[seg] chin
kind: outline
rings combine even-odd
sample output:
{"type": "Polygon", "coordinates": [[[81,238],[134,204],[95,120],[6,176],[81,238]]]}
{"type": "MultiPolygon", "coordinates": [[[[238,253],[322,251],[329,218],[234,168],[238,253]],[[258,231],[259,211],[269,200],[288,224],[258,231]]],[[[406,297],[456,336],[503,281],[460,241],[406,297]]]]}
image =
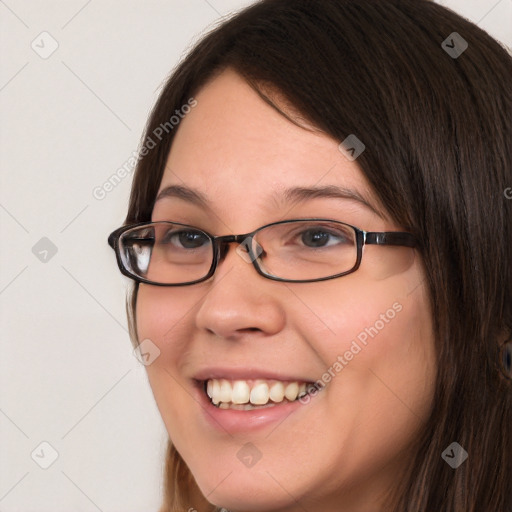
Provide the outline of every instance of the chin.
{"type": "MultiPolygon", "coordinates": [[[[203,453],[203,457],[199,461],[197,453],[192,454],[192,460],[187,459],[187,464],[201,492],[209,502],[219,507],[223,507],[231,511],[246,511],[250,512],[270,510],[272,511],[285,510],[293,504],[300,498],[297,480],[293,484],[289,481],[289,470],[282,467],[280,460],[274,460],[274,465],[265,455],[251,467],[247,467],[237,456],[241,446],[237,442],[233,449],[227,448],[221,453],[203,453]]],[[[296,476],[299,477],[304,471],[299,471],[296,476]]]]}
{"type": "Polygon", "coordinates": [[[241,478],[234,476],[234,471],[222,483],[216,482],[217,488],[211,492],[213,481],[208,480],[206,487],[199,485],[201,491],[207,500],[218,507],[222,507],[231,511],[243,512],[270,511],[275,512],[279,510],[285,510],[296,502],[296,498],[292,500],[293,492],[287,493],[269,474],[251,475],[241,478]]]}

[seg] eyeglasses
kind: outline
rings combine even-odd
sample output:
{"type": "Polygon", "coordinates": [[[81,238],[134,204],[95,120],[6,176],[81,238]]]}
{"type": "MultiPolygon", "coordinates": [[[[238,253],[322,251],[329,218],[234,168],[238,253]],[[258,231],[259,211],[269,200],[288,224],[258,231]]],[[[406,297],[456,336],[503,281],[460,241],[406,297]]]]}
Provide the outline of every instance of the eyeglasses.
{"type": "Polygon", "coordinates": [[[379,245],[417,247],[417,241],[413,234],[402,232],[367,232],[342,222],[319,218],[308,218],[275,222],[261,227],[249,233],[237,235],[214,236],[194,226],[168,221],[148,222],[124,226],[111,233],[107,241],[115,251],[121,273],[138,282],[162,286],[182,286],[203,282],[213,275],[219,262],[225,257],[230,243],[240,243],[237,251],[243,259],[252,264],[258,273],[264,277],[278,281],[306,283],[338,278],[356,271],[360,266],[364,245],[379,245]]]}

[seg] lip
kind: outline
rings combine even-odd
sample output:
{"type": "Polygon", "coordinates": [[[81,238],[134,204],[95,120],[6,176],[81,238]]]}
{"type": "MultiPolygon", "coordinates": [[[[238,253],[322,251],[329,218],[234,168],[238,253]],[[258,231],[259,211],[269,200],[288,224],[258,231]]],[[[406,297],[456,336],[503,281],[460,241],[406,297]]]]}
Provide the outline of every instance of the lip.
{"type": "MultiPolygon", "coordinates": [[[[284,421],[289,415],[300,413],[301,409],[305,410],[318,398],[317,394],[309,396],[309,400],[307,404],[302,403],[299,399],[292,402],[282,403],[274,406],[246,411],[230,409],[221,409],[213,405],[204,390],[204,379],[193,381],[195,390],[196,399],[200,406],[202,419],[208,428],[224,434],[233,435],[261,430],[267,427],[274,428],[280,423],[284,421]]],[[[261,378],[261,373],[257,374],[261,378]]],[[[291,378],[290,380],[300,380],[291,378]]],[[[282,380],[282,376],[278,379],[282,380]]]]}
{"type": "Polygon", "coordinates": [[[197,371],[192,377],[197,381],[205,381],[211,379],[244,380],[252,380],[256,379],[269,380],[277,380],[285,382],[290,381],[295,381],[309,383],[314,383],[313,380],[298,375],[288,374],[263,368],[245,367],[206,367],[197,371]]]}

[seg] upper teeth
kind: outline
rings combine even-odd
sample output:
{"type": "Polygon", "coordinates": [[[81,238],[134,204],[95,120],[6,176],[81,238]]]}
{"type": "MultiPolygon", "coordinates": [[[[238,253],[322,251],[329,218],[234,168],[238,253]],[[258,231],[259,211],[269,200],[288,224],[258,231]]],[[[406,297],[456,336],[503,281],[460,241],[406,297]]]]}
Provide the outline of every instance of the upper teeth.
{"type": "Polygon", "coordinates": [[[290,382],[286,383],[281,381],[251,380],[250,381],[242,380],[231,381],[224,379],[209,379],[207,382],[207,393],[215,406],[222,403],[264,405],[271,401],[275,403],[282,402],[285,398],[289,401],[293,401],[307,393],[307,384],[304,382],[290,382]]]}

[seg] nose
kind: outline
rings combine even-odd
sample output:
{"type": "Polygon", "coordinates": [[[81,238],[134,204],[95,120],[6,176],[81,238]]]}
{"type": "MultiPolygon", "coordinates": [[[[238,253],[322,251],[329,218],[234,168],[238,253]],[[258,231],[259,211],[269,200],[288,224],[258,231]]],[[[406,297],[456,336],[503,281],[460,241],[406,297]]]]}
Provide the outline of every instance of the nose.
{"type": "MultiPolygon", "coordinates": [[[[239,338],[248,332],[260,331],[266,335],[274,335],[284,328],[285,322],[284,302],[280,299],[286,290],[278,289],[282,284],[265,278],[257,273],[252,263],[244,258],[237,252],[235,243],[224,243],[219,250],[219,258],[216,271],[213,277],[207,281],[209,287],[198,307],[195,319],[197,328],[227,339],[239,338]]],[[[242,246],[241,250],[246,251],[242,246]]]]}

